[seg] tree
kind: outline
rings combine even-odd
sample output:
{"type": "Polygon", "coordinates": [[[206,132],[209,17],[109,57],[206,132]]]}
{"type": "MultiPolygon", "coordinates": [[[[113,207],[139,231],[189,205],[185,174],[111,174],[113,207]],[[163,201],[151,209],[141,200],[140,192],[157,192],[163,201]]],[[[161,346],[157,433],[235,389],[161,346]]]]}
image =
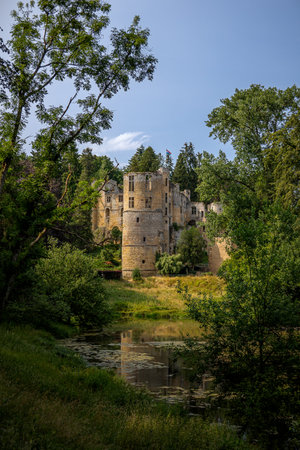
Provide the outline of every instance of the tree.
{"type": "Polygon", "coordinates": [[[12,28],[12,39],[6,46],[1,39],[0,48],[7,56],[0,59],[0,101],[2,105],[0,133],[1,141],[0,170],[1,238],[1,266],[0,295],[2,299],[1,310],[5,307],[15,289],[18,276],[37,255],[39,243],[53,225],[67,220],[69,214],[82,205],[90,207],[95,203],[98,193],[97,186],[82,186],[79,197],[75,197],[76,185],[72,186],[75,164],[78,159],[77,145],[86,142],[101,143],[101,131],[110,127],[113,115],[103,102],[109,99],[121,89],[128,90],[131,79],[141,83],[145,78],[152,79],[157,60],[147,50],[149,31],[139,28],[139,18],[135,17],[131,26],[126,30],[113,29],[111,35],[111,51],[106,49],[102,41],[103,33],[109,22],[109,5],[100,1],[76,0],[62,2],[57,0],[41,0],[37,3],[38,11],[34,2],[24,5],[19,2],[18,11],[13,12],[14,24],[12,28]],[[33,157],[29,163],[22,153],[24,142],[23,133],[28,119],[33,110],[43,126],[32,141],[33,157]],[[74,90],[66,105],[48,106],[48,90],[51,85],[67,81],[72,82],[74,90]],[[71,116],[69,111],[75,102],[80,112],[71,116]]]}
{"type": "Polygon", "coordinates": [[[286,211],[277,205],[272,205],[260,213],[258,218],[250,217],[246,223],[237,223],[235,235],[239,237],[239,246],[221,268],[221,276],[226,280],[226,295],[220,300],[205,297],[187,298],[191,316],[196,319],[207,332],[204,337],[205,345],[197,346],[197,363],[199,374],[207,372],[213,374],[219,392],[225,396],[238,423],[256,438],[260,437],[269,448],[282,448],[289,438],[293,438],[292,425],[299,415],[299,358],[300,342],[298,329],[300,316],[299,291],[300,259],[299,235],[294,226],[296,218],[290,211],[286,211]]]}
{"type": "Polygon", "coordinates": [[[36,304],[43,303],[43,321],[48,320],[53,320],[70,324],[72,320],[85,327],[92,326],[101,326],[108,322],[109,317],[108,308],[105,302],[105,293],[103,288],[101,279],[97,274],[97,270],[96,263],[81,250],[72,247],[67,243],[58,248],[54,241],[52,241],[45,258],[40,258],[34,269],[34,277],[35,281],[33,291],[33,300],[36,304]]]}
{"type": "Polygon", "coordinates": [[[247,221],[252,215],[257,215],[264,206],[271,203],[276,199],[282,201],[282,208],[298,203],[299,193],[297,174],[300,166],[298,154],[299,142],[299,127],[300,89],[294,86],[283,91],[272,88],[265,89],[261,86],[253,85],[248,89],[243,91],[237,90],[231,98],[222,100],[222,106],[215,108],[209,116],[207,123],[212,129],[210,134],[218,138],[224,143],[230,141],[236,151],[236,158],[230,162],[222,152],[216,157],[205,152],[202,154],[200,166],[197,170],[199,184],[197,190],[201,199],[208,202],[215,200],[221,201],[223,205],[223,214],[217,217],[210,212],[207,226],[208,234],[222,234],[226,236],[237,245],[233,237],[237,221],[247,221]]]}
{"type": "Polygon", "coordinates": [[[242,162],[253,169],[258,170],[263,168],[263,150],[267,147],[266,138],[269,134],[277,131],[285,125],[288,117],[299,111],[300,101],[300,89],[295,86],[290,87],[283,91],[274,87],[266,88],[260,85],[251,85],[249,89],[242,90],[236,89],[234,95],[230,98],[220,100],[222,105],[216,108],[208,115],[207,126],[212,128],[210,135],[218,139],[224,143],[231,142],[236,152],[236,156],[237,162],[242,162]]]}
{"type": "Polygon", "coordinates": [[[276,200],[281,199],[285,205],[294,208],[299,212],[300,206],[300,190],[299,186],[300,172],[300,111],[290,116],[283,127],[279,130],[267,136],[267,147],[264,151],[264,166],[265,172],[269,173],[270,185],[269,194],[272,199],[276,200]]]}
{"type": "Polygon", "coordinates": [[[208,329],[206,345],[198,348],[197,361],[199,372],[209,371],[214,374],[219,390],[230,402],[239,422],[252,433],[265,439],[265,445],[274,448],[285,446],[288,439],[293,439],[293,424],[299,414],[298,370],[300,345],[298,328],[300,316],[299,293],[300,257],[299,250],[299,225],[298,212],[299,186],[295,174],[299,169],[299,160],[297,150],[299,146],[299,112],[300,90],[294,86],[283,91],[254,85],[244,91],[237,90],[231,98],[222,100],[222,106],[215,108],[209,116],[208,125],[212,127],[211,134],[225,142],[231,141],[237,156],[230,162],[222,151],[218,157],[203,153],[198,171],[199,181],[198,191],[205,201],[220,200],[223,205],[223,213],[218,215],[213,212],[208,212],[206,228],[210,237],[225,237],[230,251],[230,259],[221,265],[220,274],[226,280],[227,286],[226,294],[221,301],[207,298],[188,299],[191,314],[208,329]]]}
{"type": "Polygon", "coordinates": [[[174,170],[174,167],[172,157],[167,152],[164,164],[164,167],[169,170],[170,179],[172,179],[173,174],[174,170]]]}
{"type": "Polygon", "coordinates": [[[205,241],[199,229],[195,227],[191,227],[182,231],[178,244],[177,248],[177,252],[180,254],[182,262],[194,270],[195,265],[200,264],[204,259],[206,255],[205,251],[206,245],[205,241]]]}
{"type": "Polygon", "coordinates": [[[130,160],[128,165],[126,169],[127,172],[155,172],[161,167],[162,163],[162,156],[154,152],[153,148],[149,146],[145,149],[143,145],[138,148],[136,152],[130,160]]]}
{"type": "Polygon", "coordinates": [[[191,193],[191,200],[196,202],[197,198],[195,190],[197,186],[197,176],[196,172],[197,162],[197,158],[194,151],[194,147],[192,143],[185,143],[179,154],[174,170],[172,177],[172,182],[180,184],[180,190],[189,189],[191,193]]]}

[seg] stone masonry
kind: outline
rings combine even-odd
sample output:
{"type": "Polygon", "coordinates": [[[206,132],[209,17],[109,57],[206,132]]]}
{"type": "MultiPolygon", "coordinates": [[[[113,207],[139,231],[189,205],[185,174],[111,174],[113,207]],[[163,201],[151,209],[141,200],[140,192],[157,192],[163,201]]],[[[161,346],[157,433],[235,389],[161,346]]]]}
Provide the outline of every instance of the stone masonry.
{"type": "MultiPolygon", "coordinates": [[[[94,233],[104,233],[116,226],[123,232],[122,245],[122,274],[124,278],[130,278],[134,269],[139,268],[143,276],[156,275],[155,261],[157,252],[166,252],[170,254],[174,253],[181,232],[184,227],[195,225],[199,227],[205,238],[205,227],[206,215],[209,210],[213,210],[218,213],[222,212],[222,206],[218,202],[207,205],[202,202],[191,202],[189,190],[180,191],[179,184],[175,184],[170,181],[168,170],[162,168],[155,172],[143,173],[137,172],[124,175],[123,190],[118,187],[117,183],[112,179],[107,182],[95,208],[92,213],[92,227],[94,233]]],[[[208,244],[209,269],[212,273],[216,273],[220,265],[228,256],[223,242],[217,242],[212,246],[208,244]]]]}

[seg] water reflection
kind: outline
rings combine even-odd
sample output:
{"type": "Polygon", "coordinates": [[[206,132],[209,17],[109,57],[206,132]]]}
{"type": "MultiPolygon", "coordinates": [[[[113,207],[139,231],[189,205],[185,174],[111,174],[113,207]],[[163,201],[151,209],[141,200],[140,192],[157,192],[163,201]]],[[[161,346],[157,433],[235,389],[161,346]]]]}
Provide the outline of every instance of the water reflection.
{"type": "Polygon", "coordinates": [[[190,337],[200,337],[201,333],[197,325],[190,321],[179,321],[175,322],[166,321],[157,323],[141,322],[121,325],[114,331],[98,334],[86,334],[75,338],[64,340],[63,344],[79,353],[89,365],[112,369],[133,385],[145,387],[158,397],[163,398],[169,402],[180,401],[189,402],[192,413],[198,413],[199,409],[208,408],[209,400],[216,395],[211,389],[212,383],[210,377],[204,377],[201,386],[194,387],[189,380],[190,370],[184,366],[182,361],[174,361],[171,352],[172,348],[183,345],[183,339],[189,333],[190,337]]]}

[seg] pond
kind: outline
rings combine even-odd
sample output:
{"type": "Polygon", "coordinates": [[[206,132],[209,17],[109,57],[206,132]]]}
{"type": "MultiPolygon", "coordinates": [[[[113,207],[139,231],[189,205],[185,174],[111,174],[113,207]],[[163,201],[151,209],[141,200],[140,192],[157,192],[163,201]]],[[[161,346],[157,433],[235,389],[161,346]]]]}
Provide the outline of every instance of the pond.
{"type": "Polygon", "coordinates": [[[165,400],[170,403],[177,402],[184,402],[189,408],[190,414],[198,414],[209,408],[212,400],[218,395],[212,390],[212,379],[208,376],[204,376],[200,385],[196,386],[190,381],[191,370],[184,365],[183,361],[178,360],[175,362],[171,351],[182,345],[185,337],[197,337],[201,340],[201,330],[196,322],[189,320],[175,321],[165,320],[163,321],[146,321],[122,322],[115,324],[113,328],[107,329],[100,333],[90,333],[81,335],[77,337],[64,340],[63,345],[79,353],[90,366],[112,369],[134,386],[147,388],[156,397],[165,400]]]}

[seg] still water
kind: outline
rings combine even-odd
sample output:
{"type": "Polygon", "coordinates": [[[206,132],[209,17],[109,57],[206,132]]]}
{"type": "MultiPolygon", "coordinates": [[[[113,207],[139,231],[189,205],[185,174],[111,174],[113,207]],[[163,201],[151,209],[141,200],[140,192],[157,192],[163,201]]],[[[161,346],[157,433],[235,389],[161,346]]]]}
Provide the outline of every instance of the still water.
{"type": "Polygon", "coordinates": [[[198,414],[202,410],[209,408],[216,394],[212,389],[212,379],[208,376],[204,376],[200,384],[196,385],[190,381],[191,370],[180,360],[174,361],[172,354],[173,350],[183,345],[184,337],[198,337],[201,341],[201,331],[198,324],[190,320],[178,321],[163,320],[165,321],[145,321],[125,322],[115,325],[113,329],[108,329],[101,333],[89,333],[73,338],[64,340],[63,345],[79,353],[89,366],[94,366],[111,369],[127,380],[130,384],[148,389],[155,397],[163,399],[170,403],[175,402],[183,402],[188,405],[191,414],[198,414]]]}

